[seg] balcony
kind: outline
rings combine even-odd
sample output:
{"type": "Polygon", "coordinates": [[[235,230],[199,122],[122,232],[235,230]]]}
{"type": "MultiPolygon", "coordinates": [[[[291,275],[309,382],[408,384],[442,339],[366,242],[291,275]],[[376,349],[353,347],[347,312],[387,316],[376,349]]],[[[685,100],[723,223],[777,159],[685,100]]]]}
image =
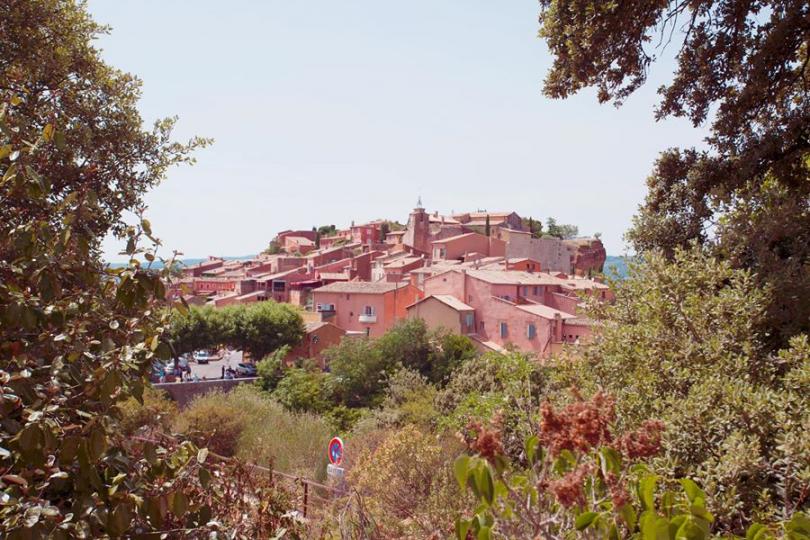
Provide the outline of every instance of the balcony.
{"type": "Polygon", "coordinates": [[[377,322],[377,318],[376,314],[360,314],[358,318],[358,319],[360,323],[368,324],[372,324],[377,322]]]}

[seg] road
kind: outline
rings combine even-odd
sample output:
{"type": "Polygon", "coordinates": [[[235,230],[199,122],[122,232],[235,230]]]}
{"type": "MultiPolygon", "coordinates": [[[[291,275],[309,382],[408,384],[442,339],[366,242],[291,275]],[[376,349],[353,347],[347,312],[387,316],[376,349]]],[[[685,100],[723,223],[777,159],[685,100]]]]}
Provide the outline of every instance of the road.
{"type": "Polygon", "coordinates": [[[201,379],[218,379],[222,378],[222,370],[230,367],[235,369],[238,364],[242,362],[242,351],[228,351],[221,360],[215,360],[208,363],[200,365],[192,361],[190,364],[192,375],[196,375],[201,379]]]}

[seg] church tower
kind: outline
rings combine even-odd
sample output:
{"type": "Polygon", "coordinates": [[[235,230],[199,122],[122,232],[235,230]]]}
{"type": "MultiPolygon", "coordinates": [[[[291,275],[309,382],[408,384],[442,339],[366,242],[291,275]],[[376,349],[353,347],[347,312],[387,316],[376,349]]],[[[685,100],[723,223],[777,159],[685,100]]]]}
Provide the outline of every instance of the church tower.
{"type": "Polygon", "coordinates": [[[416,208],[410,213],[408,221],[406,233],[403,239],[403,244],[410,247],[419,252],[429,255],[431,254],[429,217],[422,205],[421,197],[419,197],[416,208]]]}

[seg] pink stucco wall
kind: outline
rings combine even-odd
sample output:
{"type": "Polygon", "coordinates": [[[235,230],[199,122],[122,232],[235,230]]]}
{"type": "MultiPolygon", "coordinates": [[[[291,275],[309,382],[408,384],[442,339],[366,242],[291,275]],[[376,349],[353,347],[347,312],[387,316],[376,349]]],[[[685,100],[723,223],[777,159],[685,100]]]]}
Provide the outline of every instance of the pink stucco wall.
{"type": "Polygon", "coordinates": [[[406,307],[416,301],[420,296],[420,291],[411,284],[385,293],[344,293],[313,290],[313,304],[335,304],[335,316],[324,319],[347,331],[366,332],[372,337],[379,337],[394,325],[397,321],[405,318],[407,314],[406,307]],[[375,323],[360,322],[360,316],[364,314],[367,306],[371,307],[377,318],[375,323]]]}
{"type": "Polygon", "coordinates": [[[460,312],[435,298],[429,297],[422,301],[410,307],[407,312],[408,318],[418,318],[423,319],[429,328],[443,328],[451,332],[458,334],[465,334],[474,332],[474,328],[469,331],[464,324],[464,312],[460,312]]]}
{"type": "Polygon", "coordinates": [[[554,340],[554,320],[518,309],[517,302],[529,301],[543,304],[550,286],[523,286],[503,284],[493,284],[471,277],[464,272],[450,271],[425,279],[425,295],[446,294],[454,296],[475,309],[476,332],[482,340],[494,342],[502,346],[513,344],[522,350],[534,352],[541,356],[548,356],[551,351],[551,344],[554,340]],[[535,325],[536,334],[532,339],[527,336],[527,328],[530,323],[535,325]],[[500,323],[506,323],[507,336],[501,336],[500,323]]]}

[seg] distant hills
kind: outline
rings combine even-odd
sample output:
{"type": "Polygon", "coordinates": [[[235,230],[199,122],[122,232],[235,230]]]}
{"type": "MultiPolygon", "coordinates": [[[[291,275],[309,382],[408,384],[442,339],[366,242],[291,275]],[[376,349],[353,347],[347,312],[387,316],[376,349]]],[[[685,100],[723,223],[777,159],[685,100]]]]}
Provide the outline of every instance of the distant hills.
{"type": "MultiPolygon", "coordinates": [[[[609,276],[613,275],[613,270],[621,279],[627,276],[627,257],[623,256],[612,256],[608,255],[605,264],[604,273],[609,276]]],[[[186,265],[194,265],[207,259],[205,258],[187,258],[180,261],[186,265]]],[[[242,256],[225,256],[222,258],[231,260],[244,259],[250,259],[257,255],[244,255],[242,256]]],[[[116,268],[121,267],[126,265],[126,263],[117,262],[109,263],[111,267],[116,268]]],[[[152,264],[152,267],[157,269],[162,268],[162,263],[157,261],[152,264]]]]}

